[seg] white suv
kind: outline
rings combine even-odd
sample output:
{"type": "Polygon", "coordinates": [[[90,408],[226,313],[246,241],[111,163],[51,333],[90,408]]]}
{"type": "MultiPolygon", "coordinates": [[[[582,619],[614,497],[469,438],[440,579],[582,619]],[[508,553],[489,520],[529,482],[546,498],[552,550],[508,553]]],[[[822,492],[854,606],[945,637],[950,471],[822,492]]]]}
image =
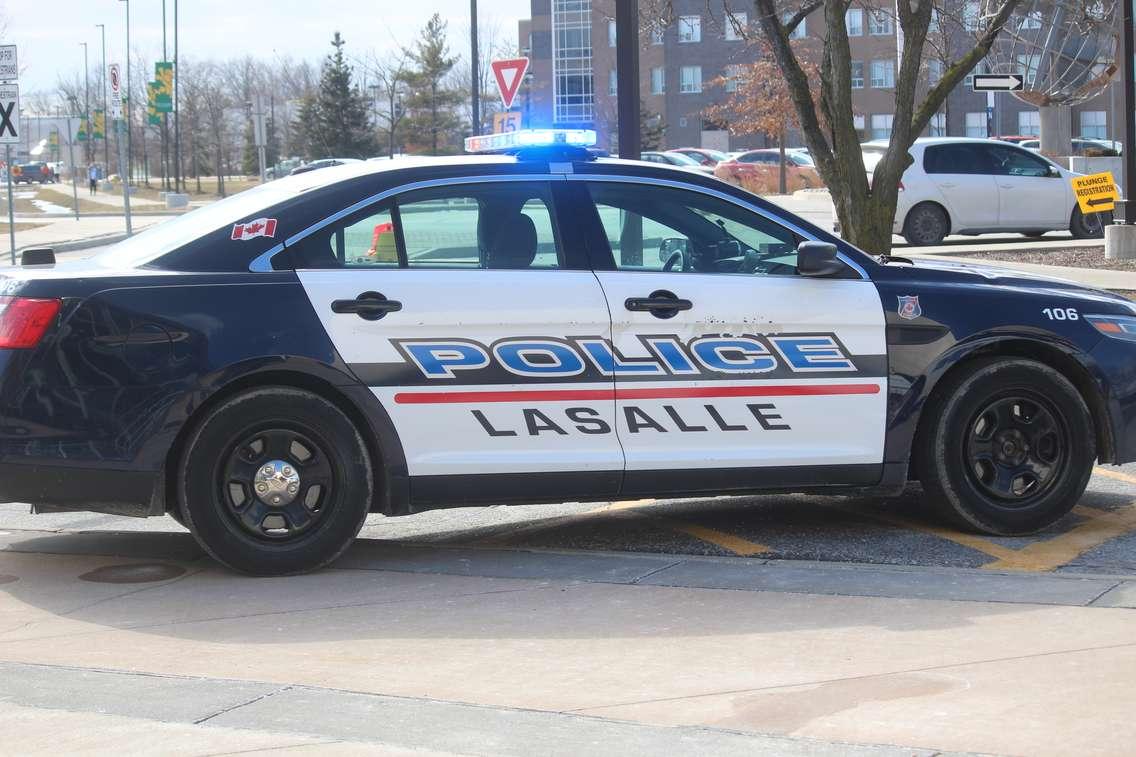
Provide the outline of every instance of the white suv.
{"type": "MultiPolygon", "coordinates": [[[[997,140],[942,137],[917,139],[910,151],[914,163],[904,172],[893,230],[913,245],[934,245],[950,234],[973,235],[995,232],[1017,232],[1033,237],[1052,230],[1070,230],[1075,238],[1103,236],[1103,226],[1110,221],[1099,214],[1083,216],[1077,206],[1070,181],[1075,174],[1026,149],[997,140]]],[[[887,141],[873,141],[862,144],[865,168],[871,174],[887,147],[887,141]]]]}

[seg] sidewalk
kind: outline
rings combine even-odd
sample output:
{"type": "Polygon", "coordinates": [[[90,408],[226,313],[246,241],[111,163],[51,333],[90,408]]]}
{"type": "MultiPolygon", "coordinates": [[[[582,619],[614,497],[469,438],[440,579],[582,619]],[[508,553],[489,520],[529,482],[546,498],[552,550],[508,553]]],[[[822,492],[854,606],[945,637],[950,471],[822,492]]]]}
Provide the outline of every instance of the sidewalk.
{"type": "Polygon", "coordinates": [[[59,733],[48,718],[20,717],[19,744],[67,737],[68,748],[115,747],[114,738],[96,720],[118,718],[165,723],[169,732],[204,740],[238,732],[280,745],[288,734],[377,745],[390,749],[485,754],[927,755],[948,752],[1048,755],[1124,754],[1136,739],[1136,617],[1133,584],[1122,577],[994,575],[963,570],[793,564],[688,556],[402,548],[380,540],[361,540],[333,570],[291,578],[251,579],[220,571],[186,534],[8,532],[0,535],[0,696],[11,707],[79,713],[63,721],[92,727],[59,733]]]}
{"type": "MultiPolygon", "coordinates": [[[[92,196],[85,185],[80,185],[78,191],[80,199],[117,209],[124,210],[123,198],[121,194],[109,194],[102,191],[92,196]]],[[[40,185],[43,190],[53,192],[63,196],[68,200],[73,200],[73,187],[68,183],[40,185]]],[[[149,210],[156,208],[165,208],[165,204],[155,200],[131,196],[131,208],[145,208],[149,210]]],[[[62,196],[59,202],[63,205],[62,196]]]]}
{"type": "MultiPolygon", "coordinates": [[[[32,216],[16,216],[17,223],[24,222],[43,223],[40,227],[16,232],[17,263],[20,250],[35,247],[53,247],[58,252],[81,249],[113,243],[125,238],[125,221],[123,216],[111,216],[81,217],[78,221],[73,217],[57,218],[43,218],[32,216]]],[[[133,230],[137,232],[174,216],[147,215],[134,217],[132,221],[133,230]]],[[[5,227],[0,233],[0,266],[10,265],[10,239],[5,227]]]]}

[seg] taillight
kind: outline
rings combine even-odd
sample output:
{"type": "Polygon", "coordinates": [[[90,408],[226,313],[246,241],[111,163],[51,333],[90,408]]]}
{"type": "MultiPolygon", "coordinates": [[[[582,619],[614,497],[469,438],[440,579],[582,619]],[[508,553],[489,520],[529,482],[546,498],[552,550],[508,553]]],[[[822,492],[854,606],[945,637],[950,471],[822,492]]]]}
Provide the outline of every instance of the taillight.
{"type": "Polygon", "coordinates": [[[0,349],[19,349],[35,347],[39,342],[59,312],[62,301],[54,299],[39,299],[5,296],[0,296],[0,349]]]}

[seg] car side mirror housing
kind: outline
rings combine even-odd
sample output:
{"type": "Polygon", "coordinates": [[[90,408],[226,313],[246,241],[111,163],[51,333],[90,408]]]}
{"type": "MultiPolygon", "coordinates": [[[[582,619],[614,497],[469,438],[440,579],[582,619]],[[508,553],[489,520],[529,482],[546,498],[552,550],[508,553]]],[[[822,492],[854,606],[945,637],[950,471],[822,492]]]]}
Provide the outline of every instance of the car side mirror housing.
{"type": "Polygon", "coordinates": [[[811,277],[825,277],[832,276],[842,273],[845,268],[843,263],[837,258],[837,246],[831,243],[812,241],[802,241],[797,248],[797,270],[800,275],[811,277]]]}

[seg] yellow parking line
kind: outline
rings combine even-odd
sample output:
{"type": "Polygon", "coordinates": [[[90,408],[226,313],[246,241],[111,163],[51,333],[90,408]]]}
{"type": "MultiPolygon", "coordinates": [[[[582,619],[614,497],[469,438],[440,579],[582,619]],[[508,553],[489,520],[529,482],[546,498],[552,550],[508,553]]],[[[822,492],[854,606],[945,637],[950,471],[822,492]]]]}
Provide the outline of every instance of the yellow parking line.
{"type": "Polygon", "coordinates": [[[1129,483],[1136,484],[1136,476],[1131,475],[1126,473],[1097,466],[1093,470],[1093,474],[1129,483]]]}
{"type": "Polygon", "coordinates": [[[745,539],[741,537],[711,528],[674,519],[660,516],[651,516],[651,519],[666,525],[673,530],[686,534],[700,540],[717,546],[740,556],[748,557],[771,552],[771,548],[745,539]]]}
{"type": "Polygon", "coordinates": [[[894,514],[860,509],[841,504],[833,504],[832,507],[853,515],[865,517],[904,529],[921,532],[951,541],[999,559],[1008,559],[1018,551],[992,542],[985,538],[952,529],[948,527],[924,523],[894,514]]]}
{"type": "Polygon", "coordinates": [[[1036,542],[1018,550],[1012,550],[1013,554],[982,566],[987,569],[1001,570],[1049,571],[1071,562],[1082,554],[1108,541],[1136,529],[1136,502],[1120,508],[1108,511],[1080,505],[1074,508],[1073,512],[1085,518],[1085,522],[1056,537],[1036,542]]]}

